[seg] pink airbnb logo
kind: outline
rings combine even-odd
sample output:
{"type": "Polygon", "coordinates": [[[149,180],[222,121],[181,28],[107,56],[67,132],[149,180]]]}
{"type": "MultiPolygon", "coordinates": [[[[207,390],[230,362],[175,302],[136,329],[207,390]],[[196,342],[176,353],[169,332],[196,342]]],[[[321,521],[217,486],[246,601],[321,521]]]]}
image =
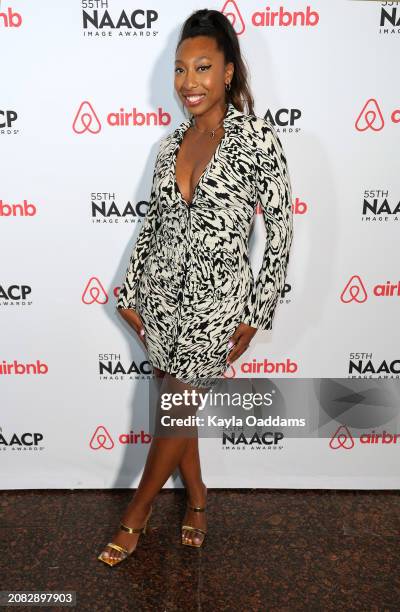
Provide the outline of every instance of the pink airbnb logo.
{"type": "Polygon", "coordinates": [[[236,376],[236,371],[233,365],[231,364],[229,364],[229,365],[223,374],[223,378],[228,378],[226,379],[235,378],[236,376]]]}
{"type": "MultiPolygon", "coordinates": [[[[385,125],[385,123],[383,115],[379,105],[376,99],[370,98],[365,104],[355,122],[355,126],[358,131],[362,132],[370,129],[377,132],[382,130],[385,125]]],[[[400,123],[400,109],[394,109],[389,117],[394,124],[400,123]]]]}
{"type": "Polygon", "coordinates": [[[93,450],[97,450],[101,449],[110,450],[114,447],[114,442],[112,438],[107,429],[103,426],[98,426],[95,431],[90,441],[89,445],[93,450]]]}
{"type": "MultiPolygon", "coordinates": [[[[109,127],[122,127],[163,126],[171,124],[171,115],[161,107],[158,107],[156,111],[142,112],[136,106],[128,111],[122,107],[116,112],[109,112],[106,117],[105,122],[109,127]]],[[[93,134],[97,134],[102,130],[102,125],[98,116],[90,102],[84,101],[80,105],[73,122],[73,130],[78,134],[82,134],[86,132],[93,134]]]]}
{"type": "Polygon", "coordinates": [[[353,275],[349,280],[343,290],[340,297],[341,301],[345,303],[349,303],[355,301],[359,303],[364,303],[367,299],[367,293],[364,285],[359,275],[353,275]]]}
{"type": "Polygon", "coordinates": [[[108,295],[99,279],[96,277],[91,277],[88,282],[86,286],[82,295],[82,301],[86,304],[92,304],[96,302],[100,304],[104,304],[108,302],[108,295]]]}
{"type": "Polygon", "coordinates": [[[366,131],[367,129],[371,129],[374,131],[378,131],[382,130],[385,124],[383,116],[380,108],[376,99],[370,98],[365,104],[356,120],[355,126],[358,131],[366,131]]]}
{"type": "MultiPolygon", "coordinates": [[[[96,429],[90,441],[89,445],[91,449],[96,450],[104,449],[105,450],[112,450],[115,445],[112,437],[104,425],[99,425],[96,429]]],[[[123,433],[118,436],[118,442],[121,444],[132,444],[136,445],[141,444],[148,444],[151,442],[152,438],[151,434],[142,430],[136,433],[132,430],[128,433],[123,433]]]]}
{"type": "Polygon", "coordinates": [[[354,446],[354,440],[349,430],[346,425],[342,425],[338,427],[338,428],[331,438],[329,444],[330,448],[334,450],[341,448],[348,450],[352,449],[354,446]]]}
{"type": "Polygon", "coordinates": [[[87,101],[83,101],[80,106],[75,117],[73,124],[73,129],[77,134],[81,134],[85,132],[89,132],[93,134],[98,134],[101,130],[101,124],[99,119],[91,103],[87,101]]]}
{"type": "Polygon", "coordinates": [[[220,12],[224,14],[226,18],[228,18],[232,25],[237,35],[242,34],[245,30],[245,25],[237,4],[234,0],[227,0],[223,6],[220,12]]]}

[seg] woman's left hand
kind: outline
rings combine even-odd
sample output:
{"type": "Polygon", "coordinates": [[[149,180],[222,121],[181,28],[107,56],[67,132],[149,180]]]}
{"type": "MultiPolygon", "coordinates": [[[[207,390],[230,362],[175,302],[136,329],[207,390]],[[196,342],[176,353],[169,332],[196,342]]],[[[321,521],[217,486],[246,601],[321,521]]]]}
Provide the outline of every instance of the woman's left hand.
{"type": "Polygon", "coordinates": [[[246,351],[250,344],[251,340],[257,331],[257,328],[254,328],[244,323],[240,323],[236,329],[234,333],[230,338],[230,342],[234,345],[228,354],[227,359],[227,363],[230,364],[243,354],[246,351]]]}

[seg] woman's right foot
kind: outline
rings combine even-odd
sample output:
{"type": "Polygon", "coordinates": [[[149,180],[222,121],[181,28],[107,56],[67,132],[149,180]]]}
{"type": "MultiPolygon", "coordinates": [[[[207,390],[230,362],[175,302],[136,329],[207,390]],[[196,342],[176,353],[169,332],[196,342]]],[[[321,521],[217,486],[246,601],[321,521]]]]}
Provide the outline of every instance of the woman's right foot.
{"type": "Polygon", "coordinates": [[[188,497],[185,515],[182,526],[182,544],[185,544],[200,547],[204,540],[207,527],[205,511],[197,511],[192,509],[191,507],[197,507],[205,509],[207,500],[207,488],[204,484],[201,491],[195,494],[190,494],[188,497]],[[189,526],[197,530],[187,529],[189,526]]]}
{"type": "Polygon", "coordinates": [[[145,528],[151,513],[151,506],[149,510],[141,508],[131,509],[128,507],[120,523],[129,528],[133,528],[137,532],[131,533],[120,528],[114,535],[111,542],[124,550],[116,550],[108,544],[99,556],[111,565],[113,565],[121,561],[131,554],[136,548],[138,541],[140,535],[145,528]]]}

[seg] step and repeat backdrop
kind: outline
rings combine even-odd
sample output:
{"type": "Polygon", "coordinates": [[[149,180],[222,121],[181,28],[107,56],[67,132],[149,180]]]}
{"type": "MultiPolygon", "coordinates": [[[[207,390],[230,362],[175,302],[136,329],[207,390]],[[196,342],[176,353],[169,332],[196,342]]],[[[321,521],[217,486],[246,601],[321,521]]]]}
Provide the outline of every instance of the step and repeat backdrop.
{"type": "MultiPolygon", "coordinates": [[[[0,488],[8,489],[137,487],[149,446],[149,396],[154,383],[144,347],[116,310],[116,297],[147,208],[157,143],[186,118],[174,89],[174,58],[181,24],[202,2],[130,0],[1,0],[0,5],[0,332],[0,488]]],[[[240,435],[240,423],[224,423],[224,432],[200,438],[204,478],[209,487],[398,488],[400,484],[397,429],[398,395],[395,386],[383,388],[381,382],[395,385],[400,372],[398,319],[400,291],[399,258],[400,178],[399,168],[400,96],[396,67],[400,41],[400,3],[366,0],[225,1],[206,5],[225,13],[234,25],[249,72],[256,114],[273,121],[287,155],[293,191],[294,236],[286,284],[280,298],[271,332],[258,331],[247,351],[227,373],[227,379],[269,381],[282,400],[265,412],[253,435],[240,435]]],[[[264,251],[265,230],[258,207],[251,239],[251,261],[256,275],[264,251]]],[[[172,476],[164,487],[183,486],[178,474],[172,476]]]]}

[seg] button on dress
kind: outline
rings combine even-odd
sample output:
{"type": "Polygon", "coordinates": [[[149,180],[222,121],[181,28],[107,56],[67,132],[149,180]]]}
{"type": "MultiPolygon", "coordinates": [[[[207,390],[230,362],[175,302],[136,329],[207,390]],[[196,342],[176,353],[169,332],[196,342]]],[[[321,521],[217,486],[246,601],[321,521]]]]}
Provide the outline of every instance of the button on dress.
{"type": "Polygon", "coordinates": [[[183,122],[160,142],[155,164],[148,210],[131,255],[124,280],[118,293],[117,308],[134,308],[143,321],[149,361],[152,365],[191,385],[208,386],[208,381],[222,376],[227,368],[228,341],[241,321],[257,329],[270,330],[279,297],[284,285],[293,233],[292,198],[290,176],[282,145],[272,123],[268,120],[244,113],[229,103],[223,123],[224,135],[195,187],[191,204],[184,201],[177,184],[175,171],[177,154],[186,130],[192,125],[193,118],[183,122]],[[266,228],[266,241],[261,268],[255,281],[250,264],[248,246],[250,232],[258,201],[261,206],[266,228]]]}

